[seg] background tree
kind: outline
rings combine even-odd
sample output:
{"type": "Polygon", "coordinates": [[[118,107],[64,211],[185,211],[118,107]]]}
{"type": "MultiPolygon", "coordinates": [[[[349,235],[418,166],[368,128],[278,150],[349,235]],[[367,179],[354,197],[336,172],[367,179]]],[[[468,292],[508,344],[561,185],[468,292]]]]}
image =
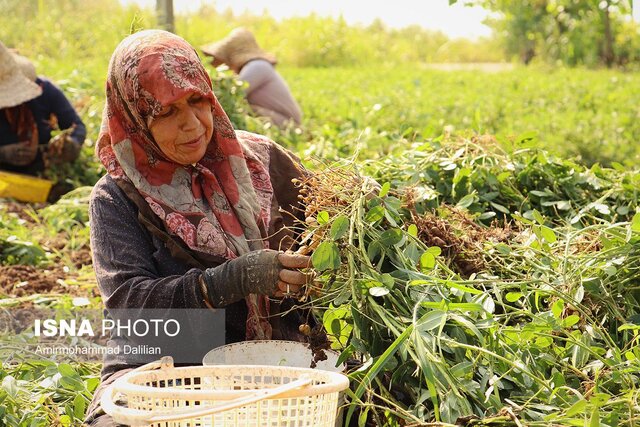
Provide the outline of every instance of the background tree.
{"type": "MultiPolygon", "coordinates": [[[[521,1],[503,0],[466,0],[464,4],[481,6],[497,14],[487,22],[501,38],[507,57],[517,57],[526,65],[535,57],[552,62],[558,62],[568,65],[585,65],[589,66],[602,65],[609,67],[629,63],[629,56],[637,58],[637,53],[629,52],[628,43],[639,37],[637,24],[631,22],[631,7],[630,0],[525,0],[521,1]]],[[[450,4],[458,1],[451,0],[450,4]]]]}

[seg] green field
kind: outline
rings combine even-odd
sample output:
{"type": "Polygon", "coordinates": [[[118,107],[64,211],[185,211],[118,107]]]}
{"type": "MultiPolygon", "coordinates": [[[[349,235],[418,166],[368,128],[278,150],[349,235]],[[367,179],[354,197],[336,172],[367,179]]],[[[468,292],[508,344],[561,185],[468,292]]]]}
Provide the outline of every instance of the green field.
{"type": "MultiPolygon", "coordinates": [[[[442,43],[441,36],[425,33],[423,61],[413,56],[408,34],[388,32],[374,40],[366,39],[367,30],[313,17],[299,18],[288,27],[261,16],[226,17],[209,11],[208,20],[219,24],[212,32],[202,16],[177,17],[177,32],[197,46],[225,34],[235,23],[250,24],[282,61],[278,67],[303,108],[303,126],[282,132],[249,115],[236,82],[228,72],[209,68],[217,94],[236,126],[268,135],[299,154],[320,179],[310,183],[309,223],[306,244],[315,245],[314,265],[319,272],[317,295],[306,301],[322,320],[335,348],[364,365],[351,375],[350,406],[345,411],[355,422],[379,425],[506,426],[532,425],[638,426],[640,410],[640,145],[640,76],[627,71],[520,66],[498,72],[435,70],[428,63],[474,58],[467,51],[492,46],[489,41],[460,45],[446,57],[427,54],[442,43]],[[303,29],[314,35],[304,47],[294,35],[303,29]],[[372,176],[382,186],[371,193],[364,176],[372,176]],[[381,53],[373,48],[394,42],[394,49],[381,53]]],[[[105,171],[92,155],[101,120],[107,63],[114,47],[130,30],[154,25],[151,12],[123,8],[115,2],[62,2],[1,0],[0,39],[34,60],[39,73],[56,81],[75,104],[88,128],[87,140],[78,164],[51,172],[51,177],[66,179],[79,188],[53,205],[28,205],[5,201],[0,204],[0,309],[47,307],[63,312],[102,306],[91,266],[87,207],[90,188],[105,171]]],[[[28,356],[22,364],[4,363],[0,371],[0,426],[79,426],[99,378],[99,364],[62,363],[54,358],[35,362],[28,356]]],[[[8,340],[0,349],[3,359],[20,357],[20,346],[8,340]]],[[[33,340],[28,329],[18,340],[33,340]]],[[[489,52],[481,59],[498,60],[489,52]]]]}

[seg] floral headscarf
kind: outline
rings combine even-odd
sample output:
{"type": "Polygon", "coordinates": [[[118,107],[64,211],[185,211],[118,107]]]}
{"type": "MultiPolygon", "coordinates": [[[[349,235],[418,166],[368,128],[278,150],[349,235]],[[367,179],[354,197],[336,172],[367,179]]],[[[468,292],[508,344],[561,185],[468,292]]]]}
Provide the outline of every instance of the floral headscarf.
{"type": "MultiPolygon", "coordinates": [[[[96,153],[114,180],[131,183],[163,224],[167,233],[180,239],[195,257],[211,255],[230,260],[251,251],[265,248],[273,193],[268,170],[267,138],[234,129],[212,91],[212,84],[195,51],[185,40],[169,32],[158,30],[147,30],[129,36],[118,45],[110,61],[106,91],[107,100],[96,153]],[[193,165],[181,165],[170,160],[163,154],[148,129],[147,118],[157,113],[164,107],[193,92],[210,100],[212,107],[214,131],[203,158],[193,165]]],[[[246,300],[249,311],[247,322],[247,339],[269,339],[272,333],[268,320],[268,299],[251,294],[246,300]]]]}

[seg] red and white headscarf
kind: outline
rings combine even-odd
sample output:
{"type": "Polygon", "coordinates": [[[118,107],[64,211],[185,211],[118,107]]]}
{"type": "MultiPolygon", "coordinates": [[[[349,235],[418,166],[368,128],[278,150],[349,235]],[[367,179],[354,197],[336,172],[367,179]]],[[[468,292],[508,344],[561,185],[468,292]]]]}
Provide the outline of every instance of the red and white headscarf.
{"type": "MultiPolygon", "coordinates": [[[[273,194],[268,168],[268,139],[248,132],[236,131],[213,93],[211,81],[195,51],[185,40],[169,32],[158,30],[146,30],[129,36],[118,45],[110,61],[106,91],[106,104],[96,153],[114,180],[125,180],[132,184],[163,223],[166,231],[180,239],[194,252],[232,259],[251,251],[265,248],[273,194]],[[213,134],[203,158],[193,165],[180,165],[167,158],[152,137],[146,121],[166,106],[193,92],[210,100],[213,114],[213,134]]],[[[269,339],[272,335],[268,320],[268,300],[251,294],[246,300],[249,308],[247,323],[247,339],[269,339]]]]}

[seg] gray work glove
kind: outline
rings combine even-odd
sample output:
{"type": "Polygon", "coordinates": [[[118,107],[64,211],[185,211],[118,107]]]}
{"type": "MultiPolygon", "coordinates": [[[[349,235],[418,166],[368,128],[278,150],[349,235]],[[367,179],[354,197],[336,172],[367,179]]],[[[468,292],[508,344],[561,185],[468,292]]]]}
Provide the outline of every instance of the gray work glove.
{"type": "Polygon", "coordinates": [[[298,269],[311,266],[310,257],[297,254],[280,252],[273,250],[265,249],[251,252],[213,268],[205,269],[201,277],[201,286],[203,293],[211,305],[215,307],[222,307],[242,299],[251,294],[283,297],[286,294],[294,294],[299,292],[301,286],[311,281],[312,274],[303,274],[298,269]]]}
{"type": "Polygon", "coordinates": [[[0,162],[16,166],[27,166],[35,160],[37,153],[37,146],[24,142],[19,142],[0,146],[0,162]]]}

